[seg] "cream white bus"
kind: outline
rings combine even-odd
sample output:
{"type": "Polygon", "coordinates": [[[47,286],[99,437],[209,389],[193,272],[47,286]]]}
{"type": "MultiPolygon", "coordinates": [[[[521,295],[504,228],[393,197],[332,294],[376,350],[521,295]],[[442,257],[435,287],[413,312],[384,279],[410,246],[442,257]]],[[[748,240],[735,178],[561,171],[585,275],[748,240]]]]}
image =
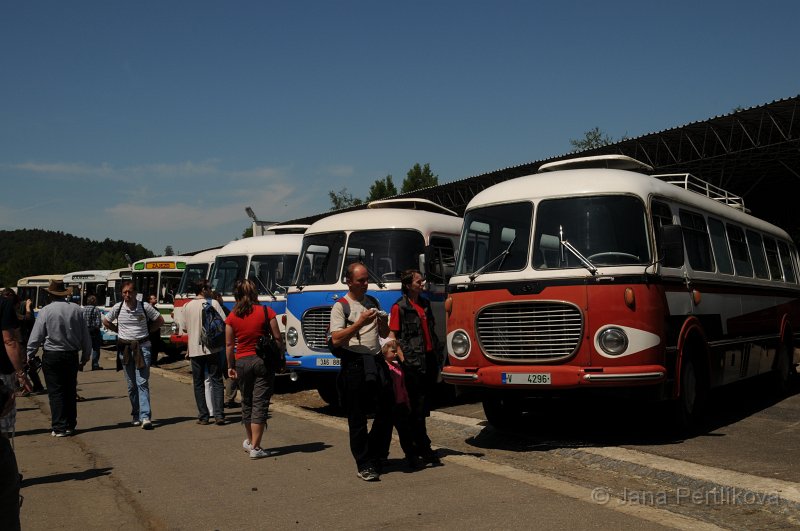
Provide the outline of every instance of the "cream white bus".
{"type": "Polygon", "coordinates": [[[545,168],[553,171],[513,179],[490,187],[474,197],[466,209],[456,270],[449,284],[447,339],[449,362],[442,375],[446,382],[484,389],[483,405],[488,421],[498,427],[512,427],[521,422],[532,397],[578,390],[604,390],[669,401],[679,427],[691,427],[699,420],[711,389],[771,372],[776,388],[786,388],[795,371],[797,335],[800,330],[800,292],[797,251],[787,232],[747,213],[742,199],[688,174],[646,175],[652,168],[627,157],[577,159],[545,168]],[[573,169],[599,164],[607,167],[573,169]]]}

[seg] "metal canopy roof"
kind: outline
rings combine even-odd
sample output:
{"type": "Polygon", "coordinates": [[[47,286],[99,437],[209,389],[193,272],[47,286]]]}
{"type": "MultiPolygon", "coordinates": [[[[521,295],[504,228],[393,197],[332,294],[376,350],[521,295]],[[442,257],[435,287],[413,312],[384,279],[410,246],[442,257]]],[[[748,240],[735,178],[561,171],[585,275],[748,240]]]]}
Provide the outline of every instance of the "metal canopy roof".
{"type": "MultiPolygon", "coordinates": [[[[742,197],[754,215],[782,227],[794,237],[795,241],[800,241],[800,216],[795,215],[796,198],[800,196],[800,95],[751,108],[618,142],[599,148],[566,154],[507,168],[445,184],[395,196],[396,198],[417,197],[430,200],[463,215],[466,206],[473,196],[487,187],[512,178],[535,173],[542,164],[570,158],[609,154],[626,155],[651,165],[656,173],[690,173],[742,197]]],[[[293,222],[309,223],[333,213],[327,212],[299,220],[293,222]]],[[[367,206],[363,205],[339,211],[356,210],[367,206]]]]}

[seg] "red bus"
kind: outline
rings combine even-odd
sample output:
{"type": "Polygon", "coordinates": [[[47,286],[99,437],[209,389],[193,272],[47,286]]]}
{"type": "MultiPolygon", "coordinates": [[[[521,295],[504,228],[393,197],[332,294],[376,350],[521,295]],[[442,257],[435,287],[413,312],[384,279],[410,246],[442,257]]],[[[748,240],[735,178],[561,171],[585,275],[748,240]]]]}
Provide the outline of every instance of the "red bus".
{"type": "Polygon", "coordinates": [[[653,169],[625,156],[584,158],[548,165],[538,173],[497,184],[476,195],[466,209],[455,273],[449,283],[447,330],[448,365],[442,372],[446,383],[483,388],[483,405],[488,421],[499,428],[513,427],[530,404],[527,398],[580,389],[622,390],[668,400],[682,428],[697,422],[712,388],[771,372],[778,388],[788,388],[798,360],[794,348],[800,323],[797,249],[786,232],[747,213],[742,199],[687,174],[652,176],[642,173],[653,169]]]}

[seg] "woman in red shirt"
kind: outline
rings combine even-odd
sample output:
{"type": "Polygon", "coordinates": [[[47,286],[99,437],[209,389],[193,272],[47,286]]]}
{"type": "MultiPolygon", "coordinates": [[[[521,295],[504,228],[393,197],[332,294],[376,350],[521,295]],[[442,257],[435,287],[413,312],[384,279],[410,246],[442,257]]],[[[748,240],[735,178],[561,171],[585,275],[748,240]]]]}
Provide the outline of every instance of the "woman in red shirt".
{"type": "Polygon", "coordinates": [[[268,409],[273,390],[275,374],[256,353],[256,345],[259,337],[269,330],[282,350],[283,346],[275,312],[270,308],[260,305],[255,285],[250,279],[237,281],[234,287],[235,306],[226,319],[226,355],[228,363],[228,377],[239,380],[239,388],[242,395],[242,420],[247,436],[242,446],[252,459],[267,457],[272,454],[261,448],[261,440],[266,427],[268,409]]]}

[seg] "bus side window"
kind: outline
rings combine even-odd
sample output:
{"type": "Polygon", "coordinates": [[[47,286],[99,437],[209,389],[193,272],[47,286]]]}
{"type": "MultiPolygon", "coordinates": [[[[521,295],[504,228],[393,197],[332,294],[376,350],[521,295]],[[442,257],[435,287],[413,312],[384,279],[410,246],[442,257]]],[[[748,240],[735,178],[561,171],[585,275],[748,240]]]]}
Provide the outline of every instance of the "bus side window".
{"type": "Polygon", "coordinates": [[[653,201],[651,207],[653,227],[654,228],[656,243],[656,250],[661,249],[661,227],[673,224],[672,214],[670,208],[667,204],[657,201],[653,201]]]}
{"type": "Polygon", "coordinates": [[[774,280],[782,280],[782,276],[777,246],[775,241],[773,238],[765,236],[763,240],[766,257],[771,279],[774,280]]]}
{"type": "Polygon", "coordinates": [[[746,234],[751,257],[755,272],[756,278],[769,279],[769,273],[764,252],[761,235],[751,230],[747,230],[746,234]]]}
{"type": "Polygon", "coordinates": [[[681,209],[679,213],[682,229],[683,227],[684,242],[689,262],[693,270],[698,271],[714,271],[715,267],[710,245],[709,236],[707,231],[704,217],[699,214],[681,209]]]}
{"type": "Polygon", "coordinates": [[[740,227],[728,224],[726,227],[734,264],[735,271],[737,275],[745,277],[753,277],[753,271],[744,232],[740,227]]]}
{"type": "Polygon", "coordinates": [[[427,266],[426,274],[429,282],[437,284],[445,283],[450,276],[452,276],[455,264],[455,250],[452,240],[448,238],[439,236],[432,236],[430,241],[432,249],[431,250],[430,262],[427,266]]]}
{"type": "Polygon", "coordinates": [[[785,281],[791,283],[796,283],[796,277],[792,257],[789,246],[784,241],[778,241],[778,247],[780,255],[780,260],[782,267],[785,281]]]}
{"type": "Polygon", "coordinates": [[[720,273],[732,275],[734,270],[725,232],[724,224],[720,221],[714,218],[708,217],[708,226],[711,238],[712,249],[714,253],[718,269],[720,273]]]}

